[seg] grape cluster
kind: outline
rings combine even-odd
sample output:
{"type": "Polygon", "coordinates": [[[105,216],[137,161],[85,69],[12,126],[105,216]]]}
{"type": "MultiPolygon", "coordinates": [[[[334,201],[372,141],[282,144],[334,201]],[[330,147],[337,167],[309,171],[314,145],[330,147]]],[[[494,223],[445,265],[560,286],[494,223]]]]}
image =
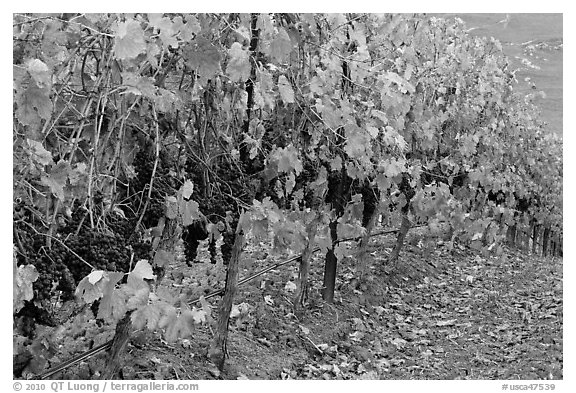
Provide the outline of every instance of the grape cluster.
{"type": "Polygon", "coordinates": [[[184,249],[187,263],[189,264],[195,261],[197,255],[197,251],[200,241],[208,238],[208,231],[206,227],[206,222],[201,220],[197,220],[191,225],[185,228],[182,238],[185,246],[184,249]]]}
{"type": "Polygon", "coordinates": [[[17,261],[18,265],[25,264],[32,264],[36,269],[39,274],[38,279],[33,283],[34,295],[34,300],[40,302],[50,300],[54,293],[53,290],[62,290],[64,299],[70,298],[73,294],[76,286],[74,280],[69,271],[63,262],[62,256],[62,252],[58,247],[57,243],[53,242],[51,249],[47,248],[46,237],[32,231],[30,227],[22,225],[14,225],[19,239],[19,244],[22,248],[21,253],[17,255],[17,261]]]}
{"type": "Polygon", "coordinates": [[[364,203],[363,215],[362,220],[362,226],[366,228],[376,209],[378,204],[380,193],[377,187],[370,185],[370,182],[366,180],[363,185],[361,189],[362,198],[364,203]]]}
{"type": "Polygon", "coordinates": [[[152,248],[152,247],[150,243],[140,242],[136,242],[131,244],[131,247],[134,254],[134,260],[135,262],[139,260],[144,259],[149,260],[151,256],[152,248]]]}
{"type": "MultiPolygon", "coordinates": [[[[200,211],[210,218],[212,222],[223,221],[228,212],[232,212],[232,222],[227,223],[231,232],[227,230],[222,231],[223,239],[221,250],[223,260],[226,265],[230,259],[235,237],[234,232],[239,218],[237,214],[238,204],[236,200],[229,195],[212,191],[210,198],[197,197],[204,195],[204,182],[201,176],[203,168],[193,161],[188,161],[186,171],[195,185],[194,195],[196,196],[200,211]]],[[[236,166],[230,166],[226,161],[222,161],[214,169],[218,177],[216,181],[220,183],[220,187],[248,204],[251,204],[257,190],[244,181],[236,166]],[[221,184],[224,181],[226,185],[221,184]]],[[[187,259],[190,263],[195,258],[199,240],[205,240],[209,234],[198,228],[187,228],[183,237],[187,259]]],[[[212,263],[216,263],[216,245],[214,239],[209,245],[212,263]]]]}
{"type": "MultiPolygon", "coordinates": [[[[174,159],[166,151],[161,151],[156,170],[155,177],[149,203],[145,214],[143,218],[142,223],[145,228],[149,228],[157,225],[158,221],[165,213],[164,201],[166,195],[172,195],[179,187],[180,183],[172,174],[170,170],[175,167],[174,159]]],[[[148,192],[153,171],[155,157],[151,150],[150,146],[145,146],[139,150],[135,156],[133,164],[137,174],[135,178],[130,181],[131,193],[138,196],[133,199],[132,204],[135,212],[139,209],[141,200],[145,200],[148,196],[148,192]]]]}
{"type": "Polygon", "coordinates": [[[151,195],[151,199],[146,212],[142,221],[143,227],[148,228],[155,227],[158,223],[159,219],[164,216],[165,212],[164,198],[157,191],[153,191],[151,195]]]}
{"type": "MultiPolygon", "coordinates": [[[[91,265],[98,269],[110,271],[127,271],[129,267],[130,257],[130,251],[122,237],[118,235],[101,233],[96,231],[89,230],[85,230],[80,232],[77,236],[70,236],[66,242],[67,246],[91,265]]],[[[69,269],[76,283],[91,272],[91,268],[72,253],[67,250],[62,250],[61,258],[63,262],[69,269]]]]}
{"type": "Polygon", "coordinates": [[[33,285],[35,292],[35,298],[41,301],[50,299],[53,294],[53,290],[60,290],[64,300],[72,298],[78,282],[92,271],[91,267],[78,258],[78,256],[97,269],[112,271],[127,271],[130,258],[129,250],[124,246],[124,242],[117,236],[104,234],[93,231],[83,231],[77,236],[69,236],[65,243],[66,247],[59,243],[54,242],[51,249],[44,248],[36,253],[32,263],[39,273],[39,278],[33,285]]]}
{"type": "MultiPolygon", "coordinates": [[[[51,299],[55,291],[61,291],[62,300],[72,299],[77,283],[93,270],[88,264],[97,269],[112,271],[128,271],[131,255],[131,251],[123,237],[116,234],[107,234],[88,229],[83,225],[78,235],[64,227],[61,233],[52,235],[60,240],[52,239],[50,249],[46,243],[46,237],[40,234],[23,231],[19,231],[28,258],[27,262],[20,256],[18,263],[30,263],[34,265],[39,274],[39,278],[33,283],[34,292],[34,298],[40,302],[51,299]],[[65,232],[70,232],[66,236],[65,232]],[[88,263],[83,262],[81,258],[88,263]]],[[[149,253],[149,245],[137,243],[135,256],[146,258],[149,253]]],[[[73,223],[74,229],[79,223],[73,223]]]]}
{"type": "Polygon", "coordinates": [[[61,256],[53,260],[49,254],[37,254],[31,262],[35,267],[39,274],[39,278],[33,283],[34,293],[34,299],[40,301],[49,300],[53,294],[53,290],[57,289],[62,291],[63,301],[72,297],[76,286],[74,280],[69,271],[62,261],[61,256]]]}

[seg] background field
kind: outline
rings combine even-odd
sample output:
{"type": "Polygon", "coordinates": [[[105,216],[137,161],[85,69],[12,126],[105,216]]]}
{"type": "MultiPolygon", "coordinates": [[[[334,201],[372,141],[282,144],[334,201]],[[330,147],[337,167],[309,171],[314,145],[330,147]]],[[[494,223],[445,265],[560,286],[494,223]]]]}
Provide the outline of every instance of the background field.
{"type": "Polygon", "coordinates": [[[457,16],[464,20],[467,26],[471,29],[470,33],[479,36],[491,36],[499,40],[502,44],[504,52],[510,57],[514,69],[518,69],[516,76],[518,82],[517,89],[525,93],[537,91],[543,91],[546,96],[537,98],[536,102],[541,109],[543,118],[550,125],[550,130],[562,136],[563,121],[563,14],[469,14],[441,14],[446,17],[457,16]]]}

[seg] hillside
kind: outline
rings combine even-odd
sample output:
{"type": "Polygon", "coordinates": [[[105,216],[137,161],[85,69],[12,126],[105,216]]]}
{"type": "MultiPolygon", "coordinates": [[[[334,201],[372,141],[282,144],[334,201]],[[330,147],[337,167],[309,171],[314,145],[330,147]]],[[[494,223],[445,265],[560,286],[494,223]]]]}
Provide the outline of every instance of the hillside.
{"type": "Polygon", "coordinates": [[[502,43],[503,50],[512,62],[512,67],[520,70],[516,73],[518,84],[516,88],[526,94],[541,91],[545,92],[545,97],[538,97],[536,103],[541,108],[543,118],[550,126],[550,130],[562,136],[563,131],[563,14],[441,14],[446,17],[458,16],[464,20],[472,35],[494,37],[502,43]]]}
{"type": "Polygon", "coordinates": [[[563,379],[562,329],[563,179],[561,120],[562,24],[556,15],[466,16],[468,23],[421,14],[166,13],[106,14],[13,14],[13,378],[117,379],[246,378],[285,379],[563,379]]]}
{"type": "MultiPolygon", "coordinates": [[[[397,267],[386,266],[386,260],[392,248],[393,236],[374,237],[369,248],[368,271],[354,257],[344,260],[334,304],[325,304],[321,298],[322,260],[315,257],[312,263],[310,305],[304,314],[294,315],[291,301],[298,272],[297,264],[293,263],[260,276],[239,288],[236,311],[230,325],[229,358],[224,372],[220,372],[206,357],[211,338],[210,329],[198,327],[190,339],[168,346],[157,334],[138,332],[124,355],[123,379],[329,379],[466,379],[535,380],[563,378],[563,322],[562,259],[530,256],[509,249],[500,257],[483,257],[468,249],[448,250],[441,240],[424,235],[412,234],[397,267]]],[[[206,284],[196,279],[201,271],[212,269],[205,244],[200,254],[201,263],[188,268],[182,261],[169,268],[173,272],[163,284],[167,290],[184,293],[191,288],[204,288],[206,284]]],[[[241,276],[246,277],[284,258],[261,258],[271,251],[260,247],[248,253],[241,276]]],[[[101,356],[53,377],[59,379],[89,379],[102,368],[105,357],[101,356]]],[[[85,337],[79,337],[77,341],[61,343],[80,352],[85,344],[85,337]]],[[[110,332],[97,337],[96,346],[110,337],[110,332]]],[[[75,353],[67,353],[51,362],[57,364],[75,353]]],[[[63,324],[66,329],[73,329],[74,321],[63,324]]],[[[215,310],[217,302],[211,301],[215,310]]]]}

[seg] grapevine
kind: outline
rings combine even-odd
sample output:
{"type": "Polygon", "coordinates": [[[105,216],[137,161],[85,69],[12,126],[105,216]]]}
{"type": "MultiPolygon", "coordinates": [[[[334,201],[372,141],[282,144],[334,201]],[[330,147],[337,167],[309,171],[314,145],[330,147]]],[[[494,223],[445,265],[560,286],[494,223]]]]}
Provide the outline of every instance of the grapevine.
{"type": "MultiPolygon", "coordinates": [[[[133,326],[162,331],[171,341],[190,336],[192,327],[211,318],[206,308],[196,310],[158,293],[163,276],[178,263],[180,244],[189,267],[198,259],[199,246],[208,244],[211,262],[240,263],[245,239],[272,242],[274,252],[304,253],[296,307],[306,308],[309,254],[321,250],[324,256],[324,300],[332,303],[339,270],[354,251],[339,245],[344,239],[361,238],[359,256],[382,216],[398,227],[396,244],[385,264],[397,264],[408,230],[417,225],[446,225],[450,248],[462,243],[485,254],[502,252],[505,242],[545,254],[562,252],[562,138],[548,132],[533,102],[537,94],[522,95],[514,90],[515,73],[498,40],[470,36],[462,22],[423,15],[326,14],[138,14],[80,14],[50,15],[14,14],[14,108],[13,147],[15,267],[23,276],[15,314],[22,328],[18,335],[33,338],[36,325],[47,324],[57,309],[76,297],[91,305],[96,319],[112,324],[125,321],[124,334],[133,326]],[[32,305],[43,311],[34,316],[32,305]]],[[[218,364],[222,368],[226,334],[218,331],[218,364]]],[[[231,294],[219,310],[230,312],[231,294]]],[[[227,327],[228,320],[221,316],[219,328],[227,327]]],[[[228,275],[236,280],[236,269],[228,275]]]]}

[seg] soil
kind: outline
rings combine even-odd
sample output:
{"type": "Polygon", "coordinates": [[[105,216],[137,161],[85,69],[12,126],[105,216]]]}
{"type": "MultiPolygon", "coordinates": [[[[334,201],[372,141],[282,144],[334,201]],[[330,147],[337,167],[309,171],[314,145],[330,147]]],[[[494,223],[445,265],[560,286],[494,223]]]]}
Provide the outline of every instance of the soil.
{"type": "MultiPolygon", "coordinates": [[[[124,356],[122,379],[202,380],[218,379],[563,379],[563,324],[562,259],[527,255],[521,251],[506,249],[501,256],[483,256],[463,247],[450,250],[440,239],[411,234],[396,266],[385,264],[395,240],[392,234],[372,239],[365,261],[350,256],[340,262],[335,303],[327,304],[321,298],[323,259],[317,252],[312,263],[309,301],[304,312],[295,312],[292,305],[297,274],[297,262],[269,272],[241,286],[235,304],[236,315],[230,325],[225,369],[221,372],[206,358],[213,331],[209,322],[197,327],[193,338],[168,344],[155,332],[135,332],[124,356]]],[[[180,259],[168,271],[162,285],[169,290],[195,295],[216,285],[223,275],[214,271],[221,268],[206,261],[188,266],[180,259]],[[200,271],[213,280],[198,281],[200,271]]],[[[272,257],[267,248],[260,245],[244,252],[242,278],[281,260],[287,256],[272,257]]],[[[56,378],[87,378],[85,369],[98,370],[105,356],[71,369],[56,378]]],[[[215,313],[218,297],[210,300],[215,313]]]]}

